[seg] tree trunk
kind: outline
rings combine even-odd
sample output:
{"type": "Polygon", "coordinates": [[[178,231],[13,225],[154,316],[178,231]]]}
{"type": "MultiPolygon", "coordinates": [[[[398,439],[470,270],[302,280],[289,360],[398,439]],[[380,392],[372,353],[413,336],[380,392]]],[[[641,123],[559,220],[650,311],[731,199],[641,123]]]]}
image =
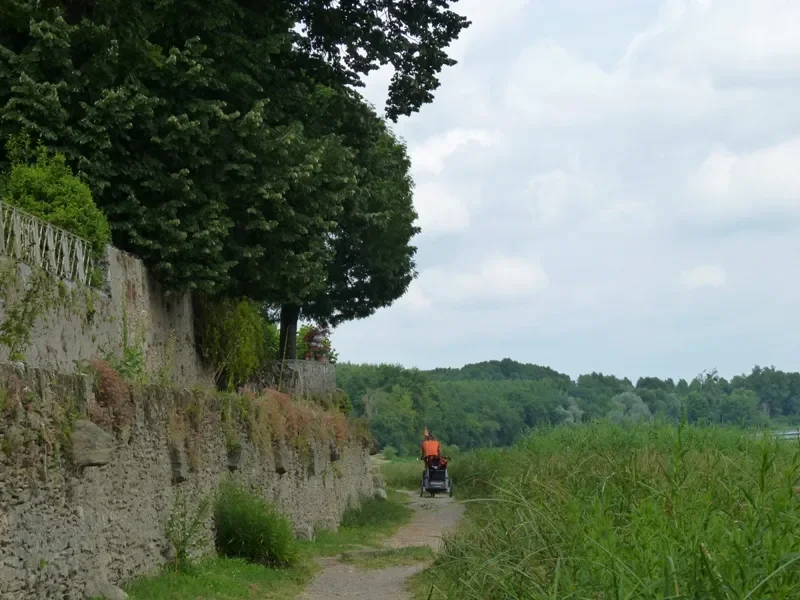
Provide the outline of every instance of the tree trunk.
{"type": "Polygon", "coordinates": [[[280,360],[293,360],[297,358],[297,327],[300,311],[300,307],[296,305],[288,304],[281,305],[280,328],[280,360]]]}

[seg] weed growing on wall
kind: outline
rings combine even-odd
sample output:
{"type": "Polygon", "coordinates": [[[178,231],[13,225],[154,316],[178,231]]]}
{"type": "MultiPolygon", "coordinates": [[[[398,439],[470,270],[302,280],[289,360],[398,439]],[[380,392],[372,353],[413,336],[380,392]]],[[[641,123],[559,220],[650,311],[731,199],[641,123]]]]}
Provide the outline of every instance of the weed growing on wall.
{"type": "Polygon", "coordinates": [[[94,378],[95,399],[96,404],[89,407],[91,421],[103,427],[108,428],[112,426],[118,430],[122,427],[131,423],[134,417],[134,408],[130,400],[130,390],[118,371],[111,366],[107,361],[96,359],[88,363],[94,378]]]}
{"type": "Polygon", "coordinates": [[[202,498],[196,505],[192,503],[184,492],[180,491],[176,494],[175,502],[166,525],[166,537],[174,545],[175,555],[172,565],[176,571],[186,571],[190,569],[201,550],[210,543],[210,537],[207,532],[206,523],[211,514],[212,503],[209,497],[202,498]]]}
{"type": "Polygon", "coordinates": [[[26,352],[30,346],[36,324],[46,317],[53,318],[60,309],[72,314],[80,310],[81,304],[85,307],[87,320],[94,314],[94,297],[97,292],[86,286],[74,284],[71,292],[63,280],[57,278],[40,268],[33,268],[30,276],[26,279],[21,276],[18,263],[12,260],[1,260],[0,265],[0,297],[4,310],[4,317],[0,322],[0,345],[8,348],[10,361],[24,361],[26,352]]]}
{"type": "Polygon", "coordinates": [[[4,373],[4,381],[0,382],[0,450],[10,463],[38,474],[46,482],[52,470],[64,466],[70,456],[72,429],[79,416],[78,404],[74,395],[70,393],[62,395],[48,386],[43,390],[44,398],[31,389],[17,375],[4,373]]]}
{"type": "Polygon", "coordinates": [[[37,320],[58,305],[58,301],[63,299],[57,280],[41,269],[34,269],[29,279],[25,283],[20,278],[16,262],[7,261],[0,272],[0,294],[4,307],[4,316],[0,324],[0,345],[8,348],[10,361],[24,361],[26,349],[30,346],[32,333],[37,320]],[[12,294],[19,291],[23,288],[16,299],[12,294]]]}
{"type": "Polygon", "coordinates": [[[133,337],[129,332],[130,326],[130,319],[128,314],[127,305],[123,303],[122,310],[122,339],[121,354],[108,353],[105,359],[122,377],[126,381],[141,384],[148,383],[148,375],[146,371],[146,361],[144,349],[145,333],[142,319],[135,320],[133,337]]]}

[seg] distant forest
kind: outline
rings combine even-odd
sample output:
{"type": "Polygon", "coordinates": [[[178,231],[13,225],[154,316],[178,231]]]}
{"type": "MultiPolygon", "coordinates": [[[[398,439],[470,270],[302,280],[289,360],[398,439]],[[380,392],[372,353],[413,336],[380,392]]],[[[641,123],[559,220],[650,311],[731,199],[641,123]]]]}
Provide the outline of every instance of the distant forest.
{"type": "Polygon", "coordinates": [[[678,423],[683,419],[692,424],[722,424],[746,427],[776,427],[800,424],[800,374],[755,366],[751,373],[727,380],[713,371],[703,373],[690,381],[644,377],[635,382],[600,373],[581,375],[575,380],[550,368],[505,359],[467,365],[461,368],[424,371],[392,365],[357,365],[345,363],[337,365],[338,385],[350,396],[356,415],[365,417],[375,438],[382,447],[391,446],[401,455],[416,454],[423,427],[429,427],[443,443],[463,449],[509,445],[530,429],[545,425],[566,424],[604,419],[620,423],[655,419],[678,423]]]}

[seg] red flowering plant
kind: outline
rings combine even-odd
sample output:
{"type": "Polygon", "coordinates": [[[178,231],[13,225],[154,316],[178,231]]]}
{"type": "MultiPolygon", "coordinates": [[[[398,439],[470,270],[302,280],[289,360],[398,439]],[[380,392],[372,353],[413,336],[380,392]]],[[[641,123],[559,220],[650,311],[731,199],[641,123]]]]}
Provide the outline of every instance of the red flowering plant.
{"type": "Polygon", "coordinates": [[[330,332],[328,328],[323,326],[314,326],[308,325],[301,328],[298,336],[297,355],[307,360],[336,363],[337,353],[332,349],[331,343],[329,338],[330,332]]]}

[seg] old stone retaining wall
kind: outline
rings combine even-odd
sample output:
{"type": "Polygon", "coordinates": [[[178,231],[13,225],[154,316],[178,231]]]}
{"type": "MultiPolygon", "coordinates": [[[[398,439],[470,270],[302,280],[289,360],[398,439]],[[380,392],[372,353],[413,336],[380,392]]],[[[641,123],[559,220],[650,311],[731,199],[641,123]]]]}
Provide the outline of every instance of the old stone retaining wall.
{"type": "MultiPolygon", "coordinates": [[[[103,269],[105,281],[101,290],[54,276],[49,294],[56,298],[52,305],[36,317],[29,342],[23,350],[25,364],[65,372],[74,372],[77,361],[84,361],[110,354],[121,354],[124,341],[141,353],[150,372],[166,369],[170,370],[170,380],[183,384],[210,380],[210,375],[202,364],[195,347],[194,316],[190,294],[168,297],[138,258],[108,245],[103,269]]],[[[30,265],[0,254],[0,323],[16,307],[22,306],[34,272],[30,265]]],[[[9,360],[9,348],[0,343],[0,360],[9,360]]]]}
{"type": "Polygon", "coordinates": [[[283,362],[275,361],[269,364],[252,378],[250,386],[259,389],[274,388],[297,397],[316,397],[329,395],[337,389],[335,366],[329,363],[307,360],[284,360],[283,362]]]}
{"type": "Polygon", "coordinates": [[[131,392],[110,414],[94,393],[89,375],[59,375],[51,371],[0,364],[0,598],[7,600],[79,599],[98,581],[118,584],[159,568],[171,550],[164,531],[167,520],[181,496],[193,504],[216,491],[224,477],[237,478],[288,514],[300,531],[335,527],[346,508],[374,492],[368,453],[358,441],[310,440],[302,447],[270,439],[255,440],[242,422],[225,421],[223,401],[207,392],[193,392],[151,387],[131,392]],[[176,425],[177,415],[185,415],[185,429],[176,425]],[[112,414],[110,423],[95,416],[112,414]],[[104,427],[93,424],[90,415],[104,427]],[[230,444],[232,434],[238,443],[230,444]]]}

